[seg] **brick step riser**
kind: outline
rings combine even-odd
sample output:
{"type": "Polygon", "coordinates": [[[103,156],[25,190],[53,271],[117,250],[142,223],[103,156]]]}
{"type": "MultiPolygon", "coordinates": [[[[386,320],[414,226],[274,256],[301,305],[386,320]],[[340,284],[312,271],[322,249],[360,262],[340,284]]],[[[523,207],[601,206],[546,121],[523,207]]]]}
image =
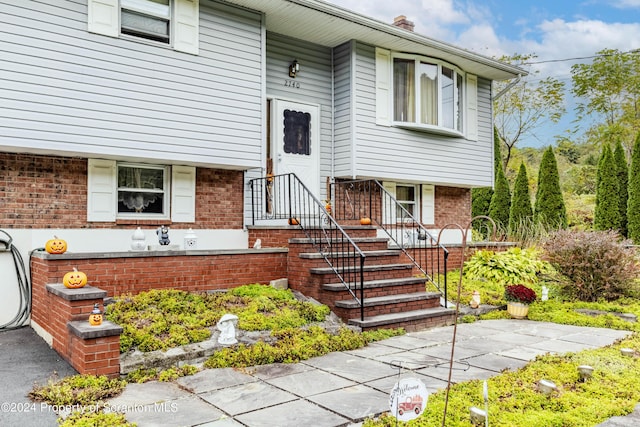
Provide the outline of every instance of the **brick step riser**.
{"type": "MultiPolygon", "coordinates": [[[[401,269],[397,270],[365,271],[363,275],[364,281],[369,281],[389,279],[401,279],[409,277],[411,274],[411,269],[401,269]]],[[[327,283],[336,283],[336,275],[332,273],[330,274],[311,274],[311,276],[317,276],[309,279],[321,285],[327,283]]],[[[356,274],[357,278],[359,279],[359,273],[356,274]]]]}
{"type": "MultiPolygon", "coordinates": [[[[365,316],[373,316],[378,315],[400,313],[409,311],[433,308],[437,308],[439,305],[438,301],[434,306],[433,302],[426,300],[419,300],[421,301],[402,302],[398,303],[373,306],[367,307],[364,308],[365,316]]],[[[345,319],[359,318],[360,314],[360,307],[352,308],[334,307],[333,310],[340,318],[345,319]]]]}
{"type": "MultiPolygon", "coordinates": [[[[406,259],[401,258],[396,254],[390,255],[370,256],[365,259],[365,267],[381,265],[398,264],[406,263],[406,259]]],[[[329,259],[333,264],[338,266],[343,265],[353,266],[354,265],[359,266],[359,258],[355,259],[347,257],[334,257],[328,256],[329,259]]],[[[307,267],[312,268],[323,268],[328,266],[328,265],[323,258],[301,258],[307,267]]]]}
{"type": "MultiPolygon", "coordinates": [[[[420,284],[415,284],[411,285],[406,285],[390,286],[371,288],[365,288],[364,293],[365,299],[377,297],[400,295],[405,294],[421,292],[425,292],[425,286],[420,284]]],[[[351,294],[346,289],[338,291],[323,290],[323,294],[325,291],[331,301],[347,300],[352,298],[351,294]]],[[[434,306],[439,306],[439,298],[434,298],[434,306]]],[[[359,297],[360,293],[359,289],[352,291],[359,297]]]]}
{"type": "MultiPolygon", "coordinates": [[[[386,250],[389,248],[386,242],[375,241],[373,242],[356,242],[355,243],[361,251],[386,250]]],[[[298,253],[313,253],[318,252],[317,248],[311,243],[305,242],[303,243],[289,243],[290,250],[294,250],[298,253]]],[[[353,252],[352,246],[345,243],[343,251],[349,252],[353,252]]],[[[331,247],[335,248],[336,251],[340,251],[340,245],[333,244],[332,246],[327,248],[326,250],[331,250],[331,247]]],[[[324,249],[327,246],[323,246],[324,249]]],[[[402,253],[399,250],[398,253],[402,253]]]]}
{"type": "MultiPolygon", "coordinates": [[[[381,329],[393,329],[402,327],[408,332],[412,332],[444,326],[453,325],[455,315],[447,314],[445,315],[437,316],[423,319],[413,320],[394,323],[383,325],[378,325],[374,327],[364,327],[362,331],[381,329]]],[[[359,318],[360,315],[352,317],[353,318],[359,318]]]]}

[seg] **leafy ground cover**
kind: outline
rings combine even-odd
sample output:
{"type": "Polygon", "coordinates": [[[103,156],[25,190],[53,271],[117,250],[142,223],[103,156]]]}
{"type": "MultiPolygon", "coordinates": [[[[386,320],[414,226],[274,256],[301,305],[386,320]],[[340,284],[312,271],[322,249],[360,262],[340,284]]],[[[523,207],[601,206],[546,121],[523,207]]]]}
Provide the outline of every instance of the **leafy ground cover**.
{"type": "MultiPolygon", "coordinates": [[[[640,358],[621,355],[621,348],[640,349],[640,335],[636,334],[609,347],[567,354],[563,356],[549,355],[540,356],[520,370],[507,372],[487,380],[489,395],[489,425],[497,427],[592,427],[611,417],[629,414],[640,399],[640,358]],[[546,395],[537,390],[537,384],[540,379],[546,379],[554,382],[559,390],[550,395],[546,395]],[[577,367],[584,364],[594,367],[593,376],[585,381],[580,380],[577,367]]],[[[453,385],[450,389],[447,408],[446,427],[469,427],[469,407],[484,408],[482,380],[475,380],[453,385]]],[[[445,391],[441,390],[429,396],[426,410],[418,419],[405,423],[396,423],[396,419],[387,414],[375,420],[371,419],[365,421],[363,427],[381,427],[404,426],[427,427],[442,425],[445,401],[445,391]]]]}

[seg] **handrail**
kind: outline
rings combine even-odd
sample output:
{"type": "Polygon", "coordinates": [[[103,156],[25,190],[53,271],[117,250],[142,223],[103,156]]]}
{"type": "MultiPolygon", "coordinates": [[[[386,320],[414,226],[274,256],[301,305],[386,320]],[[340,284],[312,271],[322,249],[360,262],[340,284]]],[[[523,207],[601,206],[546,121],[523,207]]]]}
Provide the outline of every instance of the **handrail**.
{"type": "Polygon", "coordinates": [[[395,197],[388,192],[379,181],[373,179],[363,180],[340,181],[331,184],[331,198],[334,214],[337,220],[357,220],[363,217],[369,217],[374,224],[387,235],[394,245],[401,249],[407,257],[426,278],[444,297],[445,305],[447,300],[447,263],[449,252],[409,211],[404,205],[397,201],[395,197]]]}
{"type": "Polygon", "coordinates": [[[279,224],[287,224],[300,227],[304,233],[360,307],[360,318],[364,321],[364,265],[366,256],[354,241],[336,221],[321,202],[314,196],[300,179],[293,173],[257,178],[249,180],[251,190],[252,220],[253,225],[272,222],[279,224]],[[359,297],[355,294],[358,289],[359,297]]]}

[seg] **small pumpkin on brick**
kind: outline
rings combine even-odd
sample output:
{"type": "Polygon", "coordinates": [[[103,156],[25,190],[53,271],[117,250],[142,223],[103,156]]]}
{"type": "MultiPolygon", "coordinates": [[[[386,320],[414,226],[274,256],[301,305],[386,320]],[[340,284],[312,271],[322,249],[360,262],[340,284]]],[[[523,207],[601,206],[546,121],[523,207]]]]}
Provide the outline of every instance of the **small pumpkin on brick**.
{"type": "Polygon", "coordinates": [[[54,235],[52,239],[48,240],[45,245],[45,249],[47,253],[54,254],[62,254],[66,252],[67,248],[67,242],[63,239],[61,239],[54,235]]]}
{"type": "Polygon", "coordinates": [[[78,270],[74,266],[73,271],[66,273],[63,277],[63,282],[64,286],[71,289],[75,289],[84,287],[87,283],[87,275],[83,272],[78,270]]]}

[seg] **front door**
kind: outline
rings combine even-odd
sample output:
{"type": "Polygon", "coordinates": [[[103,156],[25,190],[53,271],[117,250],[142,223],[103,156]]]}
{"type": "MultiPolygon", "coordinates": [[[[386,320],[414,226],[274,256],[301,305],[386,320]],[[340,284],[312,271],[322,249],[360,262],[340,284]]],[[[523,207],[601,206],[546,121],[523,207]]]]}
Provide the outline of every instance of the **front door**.
{"type": "Polygon", "coordinates": [[[319,154],[320,150],[319,106],[279,100],[274,100],[274,106],[272,127],[273,131],[273,149],[274,157],[273,161],[274,173],[278,175],[282,174],[293,173],[298,177],[315,197],[320,198],[319,154]]]}

